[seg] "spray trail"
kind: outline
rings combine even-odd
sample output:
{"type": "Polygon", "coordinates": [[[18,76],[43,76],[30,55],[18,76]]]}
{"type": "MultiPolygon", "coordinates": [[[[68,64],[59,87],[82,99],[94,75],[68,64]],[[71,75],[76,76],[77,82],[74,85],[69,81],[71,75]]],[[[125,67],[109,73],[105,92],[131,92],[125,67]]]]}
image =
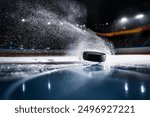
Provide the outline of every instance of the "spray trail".
{"type": "MultiPolygon", "coordinates": [[[[14,36],[16,40],[10,40],[14,43],[18,45],[23,45],[24,48],[35,48],[39,49],[43,48],[56,49],[71,50],[75,50],[73,54],[77,55],[82,52],[86,50],[90,50],[103,52],[107,54],[111,54],[112,53],[110,48],[112,48],[111,44],[108,43],[104,40],[96,36],[96,34],[90,30],[86,28],[85,23],[86,25],[86,17],[87,15],[85,6],[75,1],[63,0],[59,1],[55,0],[56,1],[53,0],[48,3],[47,4],[43,2],[44,5],[43,5],[39,3],[34,3],[19,1],[21,2],[16,2],[15,6],[17,6],[17,10],[16,11],[12,11],[9,15],[11,19],[16,20],[15,28],[14,26],[13,28],[15,32],[15,33],[7,32],[10,33],[14,36]]],[[[70,54],[69,50],[67,54],[70,54]]],[[[7,38],[10,39],[12,38],[7,38]]]]}

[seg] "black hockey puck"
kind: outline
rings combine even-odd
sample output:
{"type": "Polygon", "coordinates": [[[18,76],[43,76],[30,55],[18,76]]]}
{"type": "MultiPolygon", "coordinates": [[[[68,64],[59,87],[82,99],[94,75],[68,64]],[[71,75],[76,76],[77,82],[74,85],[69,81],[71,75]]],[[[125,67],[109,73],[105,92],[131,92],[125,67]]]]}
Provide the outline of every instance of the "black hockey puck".
{"type": "Polygon", "coordinates": [[[83,53],[83,59],[88,61],[99,62],[104,62],[106,59],[106,55],[107,54],[98,52],[90,51],[86,51],[84,52],[83,53]]]}

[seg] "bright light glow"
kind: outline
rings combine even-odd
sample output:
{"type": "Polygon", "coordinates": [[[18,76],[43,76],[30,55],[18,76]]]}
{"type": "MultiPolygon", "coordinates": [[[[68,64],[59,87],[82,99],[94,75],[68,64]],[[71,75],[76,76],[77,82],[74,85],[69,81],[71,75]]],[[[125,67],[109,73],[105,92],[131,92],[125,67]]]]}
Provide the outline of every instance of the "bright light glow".
{"type": "Polygon", "coordinates": [[[128,88],[129,90],[128,85],[126,82],[124,87],[126,92],[128,92],[128,88]]]}
{"type": "Polygon", "coordinates": [[[49,50],[51,48],[48,47],[45,49],[49,50]]]}
{"type": "Polygon", "coordinates": [[[86,30],[83,30],[83,32],[86,32],[86,30]]]}
{"type": "Polygon", "coordinates": [[[140,19],[144,18],[144,14],[139,14],[135,16],[135,19],[140,19]]]}
{"type": "Polygon", "coordinates": [[[48,90],[52,89],[51,88],[51,85],[49,81],[48,82],[48,90]]]}
{"type": "Polygon", "coordinates": [[[86,27],[84,23],[83,27],[86,27]]]}
{"type": "Polygon", "coordinates": [[[20,20],[23,22],[25,22],[25,19],[20,20]]]}
{"type": "Polygon", "coordinates": [[[65,23],[62,22],[59,24],[63,25],[65,23]]]}
{"type": "Polygon", "coordinates": [[[107,58],[105,63],[106,65],[115,66],[134,66],[132,67],[139,66],[149,66],[150,64],[150,55],[107,55],[107,58]]]}
{"type": "Polygon", "coordinates": [[[25,84],[23,83],[22,87],[22,91],[25,92],[25,84]]]}
{"type": "Polygon", "coordinates": [[[123,24],[128,22],[128,19],[125,17],[124,17],[119,21],[123,24]]]}
{"type": "Polygon", "coordinates": [[[50,25],[52,23],[49,22],[46,24],[50,25]]]}
{"type": "Polygon", "coordinates": [[[145,88],[143,84],[141,86],[141,93],[144,93],[145,92],[145,88]]]}
{"type": "Polygon", "coordinates": [[[79,57],[77,56],[40,56],[42,57],[38,56],[39,57],[35,56],[31,56],[33,57],[0,57],[0,63],[33,63],[42,62],[40,63],[45,62],[53,62],[57,63],[58,61],[58,63],[71,62],[80,62],[79,57]],[[49,61],[50,60],[52,61],[49,61]]]}
{"type": "Polygon", "coordinates": [[[106,23],[107,26],[109,23],[106,23]]]}
{"type": "Polygon", "coordinates": [[[80,24],[76,24],[77,28],[79,25],[80,24]]]}

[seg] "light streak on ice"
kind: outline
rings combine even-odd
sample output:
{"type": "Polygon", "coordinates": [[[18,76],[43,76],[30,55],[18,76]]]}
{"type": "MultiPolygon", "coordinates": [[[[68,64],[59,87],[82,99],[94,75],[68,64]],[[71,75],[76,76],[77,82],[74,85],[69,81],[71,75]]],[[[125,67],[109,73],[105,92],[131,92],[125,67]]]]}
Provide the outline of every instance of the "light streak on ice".
{"type": "Polygon", "coordinates": [[[22,85],[22,91],[25,92],[26,88],[24,82],[22,85]]]}
{"type": "Polygon", "coordinates": [[[52,63],[56,63],[71,62],[80,62],[79,59],[79,57],[77,56],[43,56],[35,57],[37,56],[33,56],[31,57],[0,57],[0,63],[42,63],[46,62],[49,63],[47,62],[52,63]]]}
{"type": "Polygon", "coordinates": [[[142,94],[145,93],[145,88],[143,84],[142,84],[140,88],[141,88],[141,92],[142,94]]]}
{"type": "Polygon", "coordinates": [[[150,55],[107,55],[107,56],[106,60],[105,65],[116,66],[130,66],[134,67],[138,66],[142,66],[147,67],[145,66],[150,66],[150,55]]]}
{"type": "Polygon", "coordinates": [[[125,87],[124,87],[126,92],[128,92],[129,88],[128,89],[128,85],[129,84],[125,83],[125,87]]]}
{"type": "Polygon", "coordinates": [[[48,82],[48,89],[50,92],[51,89],[51,85],[49,80],[48,82]]]}

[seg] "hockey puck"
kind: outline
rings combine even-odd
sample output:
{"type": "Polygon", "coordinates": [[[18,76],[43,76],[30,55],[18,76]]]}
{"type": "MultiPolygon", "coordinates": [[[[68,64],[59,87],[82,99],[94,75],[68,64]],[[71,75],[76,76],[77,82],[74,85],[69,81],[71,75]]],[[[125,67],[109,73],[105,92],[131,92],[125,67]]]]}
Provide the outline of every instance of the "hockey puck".
{"type": "Polygon", "coordinates": [[[98,52],[90,51],[86,51],[84,52],[83,53],[83,59],[88,61],[99,62],[104,62],[106,59],[106,55],[107,54],[98,52]]]}

